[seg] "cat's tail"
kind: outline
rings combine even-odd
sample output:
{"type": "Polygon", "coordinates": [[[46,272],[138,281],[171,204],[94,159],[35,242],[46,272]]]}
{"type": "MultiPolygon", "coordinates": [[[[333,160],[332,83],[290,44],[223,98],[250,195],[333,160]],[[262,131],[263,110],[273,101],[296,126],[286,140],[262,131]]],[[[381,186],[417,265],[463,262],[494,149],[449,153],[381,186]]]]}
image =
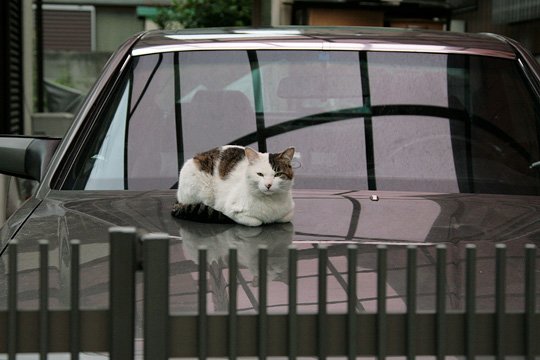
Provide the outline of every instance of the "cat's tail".
{"type": "Polygon", "coordinates": [[[222,213],[208,206],[201,203],[195,204],[184,204],[177,202],[173,206],[171,214],[175,217],[182,219],[187,220],[206,223],[234,223],[234,221],[222,213]]]}

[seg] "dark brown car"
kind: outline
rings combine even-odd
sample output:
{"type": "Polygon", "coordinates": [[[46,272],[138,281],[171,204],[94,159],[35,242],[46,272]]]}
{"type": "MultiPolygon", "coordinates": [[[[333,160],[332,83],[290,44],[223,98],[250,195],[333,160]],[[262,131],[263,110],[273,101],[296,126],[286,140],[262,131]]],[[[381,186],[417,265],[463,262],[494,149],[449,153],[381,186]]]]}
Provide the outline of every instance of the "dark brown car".
{"type": "MultiPolygon", "coordinates": [[[[196,311],[197,246],[208,246],[210,312],[227,310],[227,249],[231,245],[238,247],[240,267],[239,314],[257,311],[257,249],[260,244],[269,246],[269,312],[287,311],[287,250],[292,243],[299,249],[298,312],[316,311],[317,246],[328,245],[328,311],[346,310],[346,252],[348,244],[357,244],[358,310],[376,311],[376,244],[388,245],[387,302],[390,310],[405,310],[406,245],[418,245],[418,310],[434,310],[436,244],[447,245],[447,309],[464,310],[464,246],[474,244],[478,247],[477,280],[477,306],[484,311],[494,310],[494,244],[501,243],[508,247],[506,297],[508,310],[523,310],[523,245],[540,243],[540,71],[535,59],[517,43],[496,35],[366,28],[282,28],[268,29],[216,29],[150,32],[134,36],[113,55],[63,140],[1,137],[0,142],[0,171],[41,181],[36,193],[1,229],[1,251],[5,250],[10,239],[18,239],[22,257],[19,266],[19,308],[37,307],[37,239],[50,240],[50,304],[58,309],[68,307],[69,239],[81,239],[81,306],[87,309],[107,307],[109,260],[108,229],[113,226],[135,226],[142,232],[165,232],[171,237],[171,312],[196,311]],[[263,152],[274,152],[290,146],[296,146],[294,195],[296,206],[293,222],[252,228],[230,224],[204,224],[171,217],[179,170],[185,160],[202,151],[226,144],[249,145],[263,152]]],[[[5,282],[0,276],[0,304],[5,303],[5,282]]],[[[0,259],[0,275],[6,273],[4,255],[0,259]]]]}

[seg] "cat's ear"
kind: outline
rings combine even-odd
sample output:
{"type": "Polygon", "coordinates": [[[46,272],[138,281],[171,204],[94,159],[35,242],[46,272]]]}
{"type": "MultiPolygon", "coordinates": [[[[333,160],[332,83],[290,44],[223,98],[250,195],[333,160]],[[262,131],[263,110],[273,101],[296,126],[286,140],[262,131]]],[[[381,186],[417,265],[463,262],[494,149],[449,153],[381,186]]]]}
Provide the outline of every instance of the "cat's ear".
{"type": "Polygon", "coordinates": [[[250,164],[257,160],[259,157],[259,153],[251,148],[250,147],[246,147],[245,150],[245,154],[250,164]]]}
{"type": "Polygon", "coordinates": [[[295,152],[295,148],[293,147],[289,147],[281,153],[280,152],[279,157],[283,158],[289,162],[292,160],[295,152]]]}

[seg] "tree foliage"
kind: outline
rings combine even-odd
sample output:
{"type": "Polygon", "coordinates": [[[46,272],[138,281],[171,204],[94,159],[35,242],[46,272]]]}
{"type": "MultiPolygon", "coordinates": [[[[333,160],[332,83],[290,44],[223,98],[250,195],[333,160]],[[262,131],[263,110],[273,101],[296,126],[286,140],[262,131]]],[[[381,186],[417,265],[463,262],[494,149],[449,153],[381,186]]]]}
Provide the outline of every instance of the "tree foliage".
{"type": "Polygon", "coordinates": [[[171,8],[162,8],[159,12],[155,22],[162,28],[170,28],[181,27],[185,28],[206,27],[246,26],[251,24],[252,0],[172,0],[171,8]]]}

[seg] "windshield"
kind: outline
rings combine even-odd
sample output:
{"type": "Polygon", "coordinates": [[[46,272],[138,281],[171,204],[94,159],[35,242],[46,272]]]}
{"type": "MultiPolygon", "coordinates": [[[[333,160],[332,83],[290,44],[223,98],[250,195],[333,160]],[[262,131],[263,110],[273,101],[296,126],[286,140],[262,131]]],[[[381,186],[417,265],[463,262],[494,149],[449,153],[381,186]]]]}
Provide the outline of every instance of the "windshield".
{"type": "Polygon", "coordinates": [[[289,146],[295,146],[295,187],[311,189],[378,190],[468,193],[536,194],[540,191],[539,172],[533,164],[539,161],[538,106],[516,60],[452,54],[338,51],[247,51],[191,51],[140,56],[133,59],[130,72],[106,112],[91,132],[63,183],[62,189],[138,190],[169,189],[177,187],[178,173],[184,161],[199,152],[227,144],[250,146],[262,152],[277,152],[289,146]]]}

